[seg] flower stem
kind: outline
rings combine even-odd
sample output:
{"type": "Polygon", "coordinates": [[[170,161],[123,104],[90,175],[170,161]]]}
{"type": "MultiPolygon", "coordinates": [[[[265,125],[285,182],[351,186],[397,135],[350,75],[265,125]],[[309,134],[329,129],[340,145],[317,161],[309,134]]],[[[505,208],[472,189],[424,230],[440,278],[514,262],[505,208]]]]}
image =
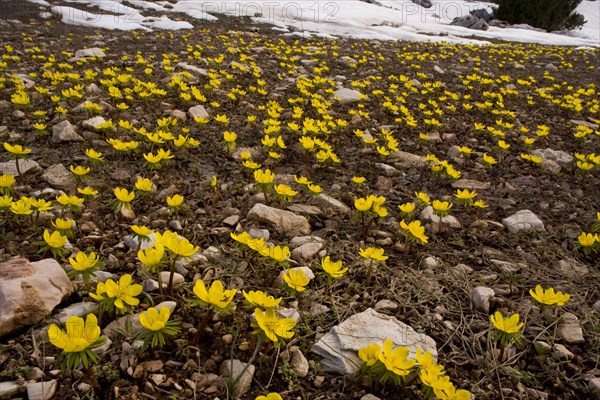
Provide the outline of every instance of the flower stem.
{"type": "Polygon", "coordinates": [[[163,285],[162,281],[161,272],[159,269],[157,275],[158,275],[158,279],[159,291],[160,296],[163,296],[163,285]]]}
{"type": "Polygon", "coordinates": [[[197,344],[202,336],[205,330],[208,323],[209,319],[212,319],[214,313],[212,309],[208,309],[201,322],[196,333],[195,334],[192,340],[192,344],[197,344]]]}
{"type": "Polygon", "coordinates": [[[94,391],[96,392],[100,392],[101,388],[91,366],[88,366],[88,367],[84,369],[86,377],[92,386],[94,391]]]}
{"type": "Polygon", "coordinates": [[[368,268],[368,272],[366,286],[369,286],[371,281],[372,273],[372,266],[373,260],[371,259],[370,258],[368,268]]]}
{"type": "Polygon", "coordinates": [[[176,256],[175,256],[172,261],[171,265],[170,266],[170,273],[168,285],[169,296],[173,297],[173,281],[175,270],[175,264],[178,257],[176,256]]]}

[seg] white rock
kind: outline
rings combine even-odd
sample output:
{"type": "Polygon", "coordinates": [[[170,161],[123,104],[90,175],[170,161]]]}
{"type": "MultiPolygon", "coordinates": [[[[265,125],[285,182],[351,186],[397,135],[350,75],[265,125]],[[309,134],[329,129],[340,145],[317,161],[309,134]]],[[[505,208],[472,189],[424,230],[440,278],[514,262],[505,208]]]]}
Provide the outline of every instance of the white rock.
{"type": "Polygon", "coordinates": [[[53,380],[45,382],[40,382],[27,384],[27,392],[29,400],[50,400],[54,395],[56,391],[58,385],[57,380],[53,380]]]}
{"type": "Polygon", "coordinates": [[[209,118],[209,115],[205,108],[201,105],[197,105],[197,106],[192,107],[188,110],[188,114],[191,120],[197,117],[200,118],[209,118]]]}
{"type": "MultiPolygon", "coordinates": [[[[42,172],[42,168],[40,166],[36,161],[28,159],[19,159],[18,164],[21,174],[37,174],[42,172]]],[[[19,175],[18,174],[16,161],[14,159],[6,162],[0,163],[0,171],[4,174],[9,174],[15,176],[19,175]]]]}
{"type": "Polygon", "coordinates": [[[244,369],[247,364],[235,359],[233,360],[226,360],[221,363],[219,370],[219,374],[228,381],[232,383],[237,380],[237,383],[234,388],[233,393],[233,398],[239,398],[247,392],[250,388],[255,370],[255,366],[250,364],[245,372],[244,369]]]}
{"type": "Polygon", "coordinates": [[[67,275],[58,262],[53,259],[46,259],[32,263],[24,258],[16,258],[0,264],[0,286],[2,295],[0,297],[0,337],[26,326],[36,324],[52,312],[54,308],[67,296],[73,292],[73,287],[67,275]]]}
{"type": "Polygon", "coordinates": [[[394,310],[398,308],[398,304],[390,300],[386,299],[382,299],[377,302],[374,306],[375,310],[394,310]]]}
{"type": "Polygon", "coordinates": [[[350,208],[343,203],[336,199],[330,196],[323,193],[318,194],[314,200],[317,205],[326,209],[332,209],[342,214],[347,214],[351,211],[350,208]]]}
{"type": "Polygon", "coordinates": [[[71,174],[70,173],[63,164],[54,164],[47,168],[42,177],[47,183],[53,187],[61,189],[65,189],[73,186],[74,182],[71,178],[71,174]]]}
{"type": "Polygon", "coordinates": [[[283,308],[276,310],[276,315],[280,318],[290,318],[297,322],[299,322],[301,317],[297,309],[293,308],[283,308]]]}
{"type": "Polygon", "coordinates": [[[452,183],[452,187],[457,189],[480,190],[485,190],[489,188],[491,184],[488,182],[482,182],[474,180],[466,179],[460,179],[452,183]]]}
{"type": "Polygon", "coordinates": [[[263,229],[251,228],[248,230],[248,234],[254,238],[258,239],[262,238],[266,241],[268,241],[270,237],[270,233],[267,229],[263,229]]]}
{"type": "Polygon", "coordinates": [[[98,303],[93,301],[86,302],[81,302],[72,304],[65,308],[61,310],[51,318],[55,321],[60,324],[64,324],[69,317],[73,316],[84,317],[91,313],[95,313],[98,311],[99,307],[98,303]]]}
{"type": "Polygon", "coordinates": [[[578,319],[576,315],[566,312],[562,317],[558,327],[557,332],[567,343],[572,344],[580,344],[586,342],[583,336],[583,332],[578,319]]]}
{"type": "Polygon", "coordinates": [[[297,236],[292,238],[288,244],[289,248],[291,249],[295,249],[303,245],[311,243],[324,243],[324,241],[321,237],[315,236],[297,236]]]}
{"type": "Polygon", "coordinates": [[[430,256],[428,257],[427,257],[422,261],[422,265],[423,269],[433,269],[439,266],[440,265],[440,261],[437,258],[430,256]]]}
{"type": "Polygon", "coordinates": [[[598,397],[599,394],[600,396],[600,377],[595,377],[597,378],[590,379],[589,384],[588,382],[589,390],[590,392],[598,397]]]}
{"type": "Polygon", "coordinates": [[[307,235],[311,231],[309,222],[305,217],[297,215],[292,212],[271,207],[259,203],[254,205],[250,211],[248,212],[247,219],[269,224],[273,225],[284,234],[291,237],[299,235],[307,235]]]}
{"type": "Polygon", "coordinates": [[[206,69],[202,68],[182,62],[180,62],[175,66],[181,68],[196,74],[204,76],[208,76],[209,73],[206,69]]]}
{"type": "MultiPolygon", "coordinates": [[[[167,287],[169,281],[170,275],[170,271],[161,271],[160,273],[164,288],[167,287]]],[[[176,272],[173,275],[173,285],[180,284],[184,282],[185,282],[185,278],[180,274],[176,272]]]]}
{"type": "Polygon", "coordinates": [[[75,54],[76,59],[77,58],[98,57],[104,57],[106,56],[102,49],[96,47],[94,48],[90,48],[77,50],[75,54]]]}
{"type": "Polygon", "coordinates": [[[340,104],[346,104],[361,101],[361,93],[356,90],[345,88],[340,88],[334,93],[334,97],[339,99],[340,104]]]}
{"type": "Polygon", "coordinates": [[[570,360],[574,358],[574,354],[563,345],[561,344],[555,344],[554,348],[557,355],[561,360],[570,360]]]}
{"type": "Polygon", "coordinates": [[[545,160],[555,161],[560,164],[569,164],[573,162],[573,156],[565,151],[559,150],[555,150],[547,148],[543,150],[535,149],[531,153],[545,160]]]}
{"type": "Polygon", "coordinates": [[[491,299],[495,296],[495,291],[488,287],[480,286],[473,289],[471,294],[474,310],[489,314],[490,308],[490,303],[491,299]]]}
{"type": "Polygon", "coordinates": [[[316,242],[317,243],[307,243],[302,245],[295,249],[291,253],[291,257],[292,259],[300,262],[305,261],[309,261],[313,259],[319,252],[322,248],[324,244],[316,242]]]}
{"type": "Polygon", "coordinates": [[[51,140],[52,143],[58,143],[78,141],[83,142],[84,140],[81,136],[77,134],[74,126],[67,120],[66,120],[59,123],[53,127],[53,132],[51,140]]]}
{"type": "Polygon", "coordinates": [[[398,150],[397,151],[390,152],[389,158],[402,167],[420,167],[427,166],[427,161],[425,157],[406,152],[398,150]]]}
{"type": "Polygon", "coordinates": [[[459,229],[463,226],[458,219],[452,215],[448,215],[440,219],[441,218],[434,214],[432,206],[428,206],[420,212],[419,218],[421,221],[426,222],[425,227],[430,231],[434,233],[438,233],[446,231],[450,228],[455,229],[459,229]]]}
{"type": "Polygon", "coordinates": [[[521,210],[516,213],[502,220],[502,224],[508,229],[510,233],[516,234],[522,231],[526,231],[533,230],[541,232],[546,232],[543,222],[530,210],[521,210]]]}
{"type": "Polygon", "coordinates": [[[7,399],[12,398],[20,392],[25,389],[24,385],[20,384],[16,382],[7,381],[5,382],[0,382],[0,399],[7,399]]]}
{"type": "Polygon", "coordinates": [[[82,126],[87,129],[93,130],[94,131],[98,131],[100,126],[105,123],[107,122],[104,117],[100,116],[96,116],[82,122],[82,126]]]}
{"type": "Polygon", "coordinates": [[[308,361],[300,349],[296,349],[292,354],[290,365],[291,367],[296,373],[299,377],[307,377],[309,370],[309,365],[308,361]]]}
{"type": "Polygon", "coordinates": [[[437,350],[435,342],[431,337],[415,332],[410,326],[399,321],[394,317],[381,314],[370,308],[363,312],[352,316],[333,328],[314,345],[310,351],[322,357],[321,364],[326,371],[342,374],[350,374],[358,371],[362,363],[357,354],[359,349],[368,344],[377,344],[382,345],[387,339],[392,340],[395,346],[407,346],[410,352],[409,357],[415,357],[416,348],[431,352],[435,360],[437,356],[437,350]]]}
{"type": "Polygon", "coordinates": [[[589,270],[586,265],[582,264],[578,261],[571,258],[558,261],[557,265],[557,269],[562,272],[565,276],[572,277],[580,277],[588,274],[589,270]]]}

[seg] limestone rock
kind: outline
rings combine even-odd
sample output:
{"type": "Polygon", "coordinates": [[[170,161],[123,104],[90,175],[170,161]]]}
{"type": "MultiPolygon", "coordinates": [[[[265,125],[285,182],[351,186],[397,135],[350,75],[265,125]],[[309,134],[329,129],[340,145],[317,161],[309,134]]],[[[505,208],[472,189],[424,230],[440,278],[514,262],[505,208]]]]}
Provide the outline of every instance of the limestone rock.
{"type": "Polygon", "coordinates": [[[94,48],[90,48],[77,50],[75,54],[76,59],[77,58],[98,57],[104,57],[106,56],[102,49],[96,47],[94,48]]]}
{"type": "Polygon", "coordinates": [[[99,127],[103,124],[107,122],[104,117],[100,116],[96,116],[82,122],[82,126],[87,129],[95,131],[99,131],[99,127]]]}
{"type": "Polygon", "coordinates": [[[56,391],[58,384],[56,379],[50,381],[44,382],[40,382],[27,384],[27,392],[29,400],[50,400],[54,395],[56,391]]]}
{"type": "Polygon", "coordinates": [[[427,166],[427,162],[425,157],[406,152],[398,150],[391,152],[389,156],[391,160],[403,167],[420,167],[427,166]]]}
{"type": "Polygon", "coordinates": [[[488,287],[480,286],[473,289],[471,294],[474,310],[489,314],[490,310],[490,302],[495,295],[495,291],[488,287]]]}
{"type": "Polygon", "coordinates": [[[442,218],[441,218],[434,214],[432,206],[428,206],[420,213],[419,218],[421,221],[425,222],[425,227],[430,231],[434,233],[438,233],[446,231],[450,228],[455,229],[459,229],[463,226],[458,219],[452,215],[448,215],[442,218]]]}
{"type": "Polygon", "coordinates": [[[8,381],[4,382],[0,382],[0,399],[11,399],[20,392],[25,391],[25,386],[17,382],[8,381]]]}
{"type": "Polygon", "coordinates": [[[237,379],[237,383],[233,390],[233,398],[239,398],[247,392],[250,388],[255,370],[255,366],[250,364],[244,373],[243,370],[247,364],[235,359],[233,360],[226,360],[221,363],[219,370],[219,374],[228,381],[235,382],[237,379]]]}
{"type": "Polygon", "coordinates": [[[98,311],[99,307],[98,303],[94,301],[90,301],[86,302],[81,302],[72,304],[65,308],[61,310],[51,318],[55,321],[60,324],[64,324],[69,317],[73,316],[84,317],[91,313],[95,313],[98,311]]]}
{"type": "Polygon", "coordinates": [[[73,185],[70,173],[63,164],[54,164],[47,168],[42,177],[48,184],[55,188],[65,189],[73,185]]]}
{"type": "Polygon", "coordinates": [[[67,296],[73,292],[73,287],[67,275],[58,262],[53,259],[45,259],[40,261],[32,262],[24,258],[16,258],[0,264],[0,284],[2,295],[0,299],[0,337],[26,326],[36,324],[52,312],[54,308],[67,296]]]}
{"type": "MultiPolygon", "coordinates": [[[[21,174],[37,174],[42,172],[42,168],[40,166],[36,161],[29,159],[19,159],[18,164],[21,174]]],[[[14,176],[18,176],[17,165],[15,160],[11,160],[6,162],[0,163],[0,171],[4,174],[9,174],[14,176]]]]}
{"type": "Polygon", "coordinates": [[[580,344],[586,342],[583,336],[583,332],[578,319],[577,316],[571,313],[565,313],[562,317],[557,330],[558,334],[569,344],[580,344]]]}
{"type": "Polygon", "coordinates": [[[191,120],[197,117],[200,118],[209,118],[209,115],[205,108],[201,105],[197,105],[197,106],[192,107],[188,110],[188,114],[191,120]]]}
{"type": "Polygon", "coordinates": [[[387,339],[392,340],[395,346],[404,346],[409,348],[410,353],[409,357],[415,357],[416,348],[431,352],[435,359],[437,355],[437,349],[435,341],[429,336],[415,332],[409,325],[399,321],[394,317],[381,314],[370,308],[363,312],[352,316],[333,328],[314,345],[310,351],[322,357],[321,364],[326,371],[342,374],[350,374],[358,371],[362,363],[357,354],[358,349],[368,344],[377,344],[382,345],[387,339]]]}
{"type": "Polygon", "coordinates": [[[565,151],[559,150],[554,150],[550,148],[547,148],[543,150],[535,149],[531,153],[537,156],[542,158],[543,160],[547,160],[554,161],[560,164],[565,164],[563,165],[569,164],[573,162],[573,156],[565,151]]]}
{"type": "Polygon", "coordinates": [[[66,120],[59,123],[53,127],[53,132],[51,140],[52,143],[58,143],[78,141],[83,142],[84,140],[81,136],[76,133],[75,128],[68,120],[66,120]]]}
{"type": "Polygon", "coordinates": [[[252,208],[248,213],[247,219],[270,224],[273,225],[284,234],[288,236],[306,235],[310,233],[310,224],[306,218],[285,210],[282,210],[257,203],[252,208]]]}
{"type": "Polygon", "coordinates": [[[502,224],[508,229],[511,234],[516,234],[522,231],[526,231],[533,230],[540,232],[546,232],[543,222],[539,218],[536,214],[529,210],[521,210],[516,213],[502,220],[502,224]]]}
{"type": "Polygon", "coordinates": [[[572,258],[569,258],[558,261],[557,265],[557,269],[562,272],[565,276],[570,277],[580,277],[588,274],[589,270],[587,266],[572,258]]]}
{"type": "Polygon", "coordinates": [[[456,181],[452,183],[452,187],[456,189],[482,190],[489,189],[491,183],[487,182],[482,182],[474,180],[466,179],[461,178],[456,181]]]}
{"type": "Polygon", "coordinates": [[[309,365],[308,361],[300,349],[296,349],[292,354],[290,365],[299,377],[307,377],[309,370],[309,365]]]}
{"type": "Polygon", "coordinates": [[[359,102],[361,99],[361,93],[356,90],[345,88],[340,88],[334,93],[334,97],[339,99],[340,104],[347,104],[355,102],[359,102]]]}
{"type": "Polygon", "coordinates": [[[305,261],[309,261],[315,257],[323,247],[323,244],[318,242],[311,243],[307,243],[302,245],[295,249],[291,253],[291,257],[292,259],[300,262],[305,261]]]}
{"type": "Polygon", "coordinates": [[[343,203],[336,199],[330,196],[323,193],[321,193],[315,197],[315,203],[322,207],[326,209],[332,209],[342,214],[347,214],[351,211],[350,208],[343,203]]]}

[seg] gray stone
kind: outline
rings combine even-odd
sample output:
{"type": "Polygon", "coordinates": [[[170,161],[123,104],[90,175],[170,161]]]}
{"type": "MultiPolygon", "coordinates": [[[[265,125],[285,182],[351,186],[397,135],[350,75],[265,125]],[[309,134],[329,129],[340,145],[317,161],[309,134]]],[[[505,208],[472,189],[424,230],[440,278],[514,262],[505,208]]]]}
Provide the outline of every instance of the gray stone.
{"type": "Polygon", "coordinates": [[[322,209],[318,207],[313,205],[303,204],[294,203],[286,206],[288,210],[297,214],[301,214],[309,216],[321,216],[324,214],[322,209]]]}
{"type": "MultiPolygon", "coordinates": [[[[43,171],[39,164],[36,161],[28,159],[18,159],[18,164],[20,172],[24,175],[29,174],[34,175],[42,172],[43,171]]],[[[18,176],[17,165],[15,159],[6,162],[0,163],[0,172],[3,174],[9,174],[14,176],[18,176]]]]}
{"type": "Polygon", "coordinates": [[[394,310],[398,308],[398,304],[390,300],[384,299],[382,299],[377,302],[374,307],[375,310],[394,310]]]}
{"type": "Polygon", "coordinates": [[[473,306],[476,311],[482,312],[489,315],[490,309],[490,301],[494,298],[495,294],[494,290],[488,287],[480,286],[473,289],[471,295],[473,306]]]}
{"type": "Polygon", "coordinates": [[[63,164],[54,164],[47,168],[42,177],[47,183],[53,187],[61,189],[66,189],[73,186],[74,182],[71,178],[71,174],[63,164]]]}
{"type": "Polygon", "coordinates": [[[247,364],[235,359],[233,360],[226,360],[221,363],[219,371],[220,376],[230,383],[237,382],[233,390],[233,398],[239,398],[245,394],[250,388],[255,370],[255,366],[251,364],[248,367],[245,372],[244,369],[247,364]]]}
{"type": "Polygon", "coordinates": [[[96,47],[94,48],[90,48],[77,50],[75,54],[76,59],[77,58],[98,57],[104,57],[106,56],[102,49],[96,47]]]}
{"type": "Polygon", "coordinates": [[[90,118],[82,122],[82,126],[87,129],[95,131],[100,131],[99,127],[103,124],[107,122],[105,118],[101,116],[97,116],[90,118]]]}
{"type": "Polygon", "coordinates": [[[437,356],[437,350],[435,342],[431,337],[415,332],[410,326],[399,321],[394,317],[381,314],[370,308],[363,312],[352,316],[333,328],[316,343],[310,351],[322,357],[321,364],[324,370],[341,374],[352,374],[360,369],[362,362],[357,355],[357,351],[368,344],[377,344],[382,345],[387,340],[392,340],[395,346],[406,346],[410,352],[410,357],[415,357],[416,348],[431,352],[435,360],[437,356]]]}
{"type": "Polygon", "coordinates": [[[476,18],[481,19],[482,19],[486,22],[488,22],[492,20],[492,16],[487,10],[482,8],[483,9],[479,9],[471,10],[469,13],[476,18]]]}
{"type": "Polygon", "coordinates": [[[429,256],[430,257],[426,257],[422,262],[422,265],[423,269],[431,269],[435,268],[439,266],[440,262],[437,258],[429,256]]]}
{"type": "Polygon", "coordinates": [[[545,160],[549,160],[554,161],[560,164],[569,164],[573,162],[574,157],[570,154],[564,151],[560,150],[554,150],[550,148],[547,148],[542,150],[536,149],[531,151],[531,153],[545,160]]]}
{"type": "Polygon", "coordinates": [[[310,243],[324,243],[324,241],[321,237],[315,236],[297,236],[292,238],[288,244],[289,248],[294,249],[295,249],[303,245],[310,243]]]}
{"type": "Polygon", "coordinates": [[[309,222],[305,217],[292,213],[292,212],[271,207],[259,203],[254,205],[250,211],[248,212],[247,219],[270,224],[275,226],[281,233],[291,237],[299,235],[307,235],[311,231],[309,222]]]}
{"type": "Polygon", "coordinates": [[[380,398],[374,395],[370,394],[365,394],[367,395],[362,396],[360,400],[381,400],[380,398]]]}
{"type": "Polygon", "coordinates": [[[433,68],[435,72],[441,75],[444,75],[446,73],[445,70],[444,70],[440,67],[438,65],[434,65],[434,68],[433,68]]]}
{"type": "Polygon", "coordinates": [[[552,175],[556,175],[560,173],[561,169],[561,167],[558,163],[558,162],[551,160],[543,160],[540,164],[540,168],[545,172],[552,175]]]}
{"type": "Polygon", "coordinates": [[[572,277],[580,277],[588,274],[589,272],[587,266],[572,258],[569,258],[558,261],[557,265],[557,269],[562,272],[565,276],[572,277]]]}
{"type": "Polygon", "coordinates": [[[76,141],[83,142],[84,140],[81,136],[77,134],[74,126],[67,120],[65,120],[54,126],[53,125],[51,142],[57,144],[55,143],[71,142],[76,141]]]}
{"type": "Polygon", "coordinates": [[[324,193],[320,193],[320,194],[316,196],[314,200],[316,204],[326,209],[332,209],[342,214],[346,214],[350,212],[350,208],[338,200],[324,193]]]}
{"type": "Polygon", "coordinates": [[[393,176],[399,174],[400,172],[394,167],[384,163],[376,163],[375,166],[378,169],[382,172],[387,176],[393,176]]]}
{"type": "Polygon", "coordinates": [[[46,382],[40,382],[27,384],[27,392],[29,400],[50,400],[54,395],[56,391],[58,384],[57,380],[53,380],[46,382]]]}
{"type": "Polygon", "coordinates": [[[577,126],[578,125],[586,126],[587,127],[596,130],[600,129],[600,124],[587,121],[583,120],[570,120],[571,123],[577,126]]]}
{"type": "MultiPolygon", "coordinates": [[[[109,324],[103,329],[102,333],[108,337],[111,337],[117,330],[122,331],[127,330],[131,335],[135,334],[140,331],[142,327],[139,320],[141,312],[123,316],[113,321],[109,324]]],[[[155,307],[158,311],[163,307],[167,307],[172,314],[176,307],[177,303],[174,301],[165,301],[156,305],[155,307]]]]}
{"type": "Polygon", "coordinates": [[[290,365],[291,367],[296,373],[299,377],[307,377],[309,370],[309,365],[308,361],[300,349],[296,349],[292,354],[290,365]]]}
{"type": "Polygon", "coordinates": [[[267,229],[263,229],[251,228],[248,230],[248,234],[254,238],[258,239],[262,238],[266,241],[268,241],[270,237],[270,233],[267,229]]]}
{"type": "Polygon", "coordinates": [[[182,62],[180,62],[175,66],[180,68],[191,72],[202,76],[208,76],[208,70],[192,65],[182,62]]]}
{"type": "Polygon", "coordinates": [[[188,110],[188,114],[191,119],[193,119],[197,117],[200,118],[209,118],[209,115],[205,108],[201,105],[197,105],[197,106],[192,107],[188,110]]]}
{"type": "Polygon", "coordinates": [[[467,15],[463,16],[457,17],[449,24],[452,25],[459,26],[471,29],[478,30],[483,30],[485,31],[489,29],[489,26],[485,20],[476,17],[472,15],[467,15]]]}
{"type": "Polygon", "coordinates": [[[460,179],[452,183],[452,187],[456,189],[480,190],[485,190],[490,188],[490,182],[482,182],[474,180],[466,179],[460,179]]]}
{"type": "Polygon", "coordinates": [[[559,359],[564,360],[571,360],[574,358],[574,354],[563,345],[561,344],[555,344],[554,349],[559,359]]]}
{"type": "Polygon", "coordinates": [[[424,8],[431,8],[433,4],[432,4],[431,0],[411,0],[413,3],[418,5],[424,8]]]}
{"type": "Polygon", "coordinates": [[[549,63],[545,65],[544,68],[545,69],[549,71],[555,72],[558,71],[558,67],[551,63],[549,63]]]}
{"type": "Polygon", "coordinates": [[[231,215],[223,220],[222,222],[223,224],[231,227],[235,227],[239,221],[240,219],[239,215],[231,215]]]}
{"type": "Polygon", "coordinates": [[[93,349],[94,353],[101,355],[108,351],[112,344],[112,340],[106,336],[102,334],[101,338],[104,339],[104,343],[101,345],[93,349]]]}
{"type": "Polygon", "coordinates": [[[527,231],[534,230],[540,232],[546,232],[543,222],[530,210],[521,210],[516,213],[502,220],[502,224],[508,229],[511,234],[516,234],[522,231],[527,231]]]}
{"type": "Polygon", "coordinates": [[[99,307],[98,303],[93,301],[86,302],[81,302],[72,304],[65,308],[61,310],[51,318],[55,321],[60,324],[65,324],[67,319],[72,316],[84,317],[91,313],[95,313],[98,311],[99,307]]]}
{"type": "Polygon", "coordinates": [[[295,249],[291,253],[291,259],[301,262],[305,261],[304,262],[312,260],[319,252],[322,248],[324,244],[317,242],[313,243],[307,243],[302,245],[295,249]]]}
{"type": "Polygon", "coordinates": [[[0,285],[2,292],[0,299],[0,337],[26,326],[36,324],[49,315],[62,300],[73,292],[73,287],[67,275],[58,262],[53,259],[45,259],[34,263],[24,258],[15,258],[0,264],[0,285]]]}
{"type": "Polygon", "coordinates": [[[598,312],[600,312],[600,300],[599,300],[597,301],[596,301],[592,307],[592,309],[598,312]]]}
{"type": "Polygon", "coordinates": [[[340,104],[347,104],[361,101],[361,93],[357,90],[345,88],[341,88],[334,92],[334,97],[339,99],[340,104]]]}
{"type": "Polygon", "coordinates": [[[427,230],[431,231],[433,233],[438,233],[447,231],[450,228],[455,229],[459,229],[463,226],[458,219],[452,215],[448,215],[442,218],[441,218],[434,214],[432,206],[427,206],[419,215],[419,219],[424,222],[426,222],[425,226],[427,230]]]}
{"type": "Polygon", "coordinates": [[[590,379],[589,384],[588,382],[589,391],[597,397],[595,398],[600,398],[600,377],[595,377],[597,378],[590,379]]]}
{"type": "Polygon", "coordinates": [[[398,164],[399,166],[406,167],[420,167],[427,166],[427,161],[425,157],[406,152],[398,150],[391,152],[389,156],[391,160],[398,164]]]}
{"type": "Polygon", "coordinates": [[[23,384],[16,382],[7,381],[5,382],[0,382],[0,399],[12,399],[16,395],[21,392],[25,390],[25,386],[23,384]]]}
{"type": "Polygon", "coordinates": [[[577,316],[571,313],[565,313],[562,317],[557,330],[558,334],[569,344],[580,344],[585,342],[582,329],[577,316]]]}

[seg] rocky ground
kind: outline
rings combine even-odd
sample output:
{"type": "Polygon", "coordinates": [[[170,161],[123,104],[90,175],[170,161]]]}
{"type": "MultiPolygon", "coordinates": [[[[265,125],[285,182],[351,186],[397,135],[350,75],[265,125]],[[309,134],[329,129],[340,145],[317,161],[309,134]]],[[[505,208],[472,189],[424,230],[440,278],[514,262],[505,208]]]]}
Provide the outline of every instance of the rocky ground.
{"type": "Polygon", "coordinates": [[[600,392],[600,261],[598,253],[581,251],[578,236],[597,228],[600,208],[600,178],[593,154],[600,154],[599,51],[512,44],[480,47],[289,37],[248,20],[223,18],[216,22],[193,22],[198,29],[173,32],[121,32],[65,26],[53,17],[41,18],[37,6],[23,2],[2,2],[8,6],[0,21],[0,141],[32,149],[18,176],[12,154],[2,148],[0,172],[16,176],[12,195],[51,200],[53,208],[36,218],[16,218],[8,206],[0,210],[0,308],[0,398],[120,398],[248,398],[276,391],[285,399],[425,398],[422,388],[411,380],[406,386],[371,384],[342,358],[325,354],[339,332],[351,332],[338,341],[348,359],[374,336],[435,351],[453,383],[479,399],[588,399],[600,392]],[[101,314],[81,280],[68,280],[69,258],[82,251],[98,253],[105,265],[92,283],[131,274],[144,288],[133,314],[161,303],[170,308],[183,329],[162,347],[141,352],[134,336],[138,314],[128,324],[105,312],[99,322],[107,341],[93,370],[102,388],[94,392],[82,371],[61,372],[57,360],[60,351],[46,340],[50,323],[64,323],[69,315],[101,314]],[[263,290],[282,299],[280,314],[297,319],[293,337],[281,348],[264,345],[232,395],[223,384],[230,361],[239,366],[250,360],[257,343],[241,290],[263,290]],[[178,265],[173,295],[158,293],[158,284],[138,260],[130,225],[144,225],[158,232],[173,230],[200,248],[195,257],[178,265]],[[291,296],[277,279],[281,269],[241,250],[229,233],[246,232],[291,250],[290,267],[307,267],[316,274],[304,291],[291,296]],[[238,289],[233,314],[215,314],[198,344],[192,342],[204,309],[187,303],[198,278],[208,284],[219,278],[228,289],[238,289]],[[415,191],[455,203],[442,223],[420,204],[415,212],[427,229],[428,244],[408,246],[401,230],[399,205],[415,199],[415,191]],[[255,187],[253,174],[241,164],[243,151],[299,193],[289,202],[267,199],[255,187]],[[524,324],[521,340],[500,357],[491,333],[490,314],[519,314],[524,324]],[[76,224],[64,258],[37,251],[45,229],[53,231],[55,217],[72,218],[76,224]],[[139,177],[149,178],[157,190],[144,198],[137,192],[132,212],[113,212],[114,187],[132,190],[139,177]],[[365,234],[354,201],[372,194],[384,197],[388,215],[375,220],[365,234]],[[571,294],[566,305],[544,312],[528,293],[537,284],[571,294]],[[63,211],[56,198],[88,185],[100,192],[77,212],[63,211]],[[158,145],[139,132],[142,127],[151,133],[166,129],[199,141],[184,152],[171,139],[158,145]],[[350,268],[346,274],[329,285],[319,265],[326,254],[350,268]],[[264,121],[280,121],[283,147],[264,148],[264,121]],[[299,143],[303,128],[309,127],[304,136],[322,139],[325,156],[336,155],[323,163],[299,143]],[[149,169],[142,154],[168,148],[175,157],[163,168],[149,169]],[[387,260],[376,264],[368,284],[368,265],[358,251],[370,246],[384,249],[387,260]],[[466,187],[490,207],[478,209],[459,206],[454,193],[466,187]],[[136,152],[121,155],[106,140],[139,141],[136,152]],[[462,174],[457,180],[431,170],[444,159],[462,174]],[[184,196],[184,208],[174,215],[164,200],[176,193],[184,196]],[[315,196],[294,181],[302,175],[323,189],[315,196]],[[235,132],[237,149],[229,154],[222,139],[225,131],[235,132]],[[92,167],[79,184],[68,170],[77,165],[92,167]],[[104,163],[88,164],[87,148],[104,153],[104,163]],[[582,155],[593,168],[583,175],[574,155],[582,155]],[[28,105],[13,101],[16,92],[29,94],[28,105]],[[81,104],[94,102],[102,108],[94,115],[81,104]],[[398,149],[380,134],[386,129],[398,143],[398,149]],[[473,149],[472,157],[461,157],[459,145],[473,149]],[[529,153],[543,158],[539,164],[520,157],[529,153]],[[498,164],[484,166],[483,155],[493,156],[498,164]],[[176,122],[160,129],[159,120],[169,117],[176,122]],[[324,122],[311,134],[310,119],[324,122]],[[200,114],[208,117],[205,125],[193,119],[200,114]],[[229,117],[228,126],[218,122],[218,115],[229,117]],[[351,180],[360,176],[367,178],[361,186],[351,180]],[[499,149],[498,139],[511,146],[499,149]]]}

